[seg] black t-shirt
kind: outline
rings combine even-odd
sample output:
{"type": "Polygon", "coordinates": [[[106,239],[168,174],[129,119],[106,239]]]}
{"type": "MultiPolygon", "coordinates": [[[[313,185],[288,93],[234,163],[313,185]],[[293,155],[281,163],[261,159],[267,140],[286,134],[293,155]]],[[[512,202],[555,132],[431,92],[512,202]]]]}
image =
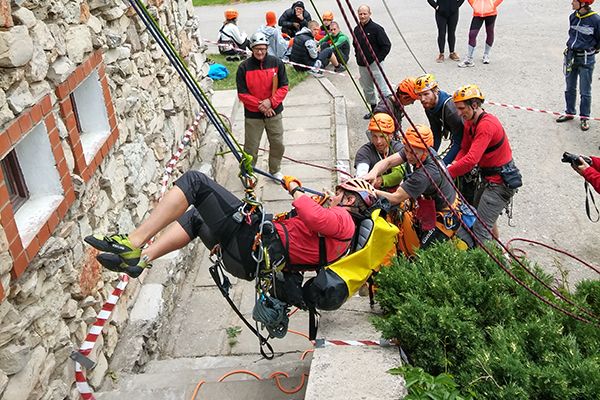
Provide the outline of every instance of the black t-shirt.
{"type": "MultiPolygon", "coordinates": [[[[400,185],[412,199],[416,199],[422,195],[427,198],[435,200],[436,211],[440,211],[448,207],[437,191],[435,187],[428,177],[424,170],[425,168],[429,174],[441,190],[447,200],[452,204],[456,197],[456,192],[449,182],[449,177],[442,161],[440,159],[440,163],[444,168],[444,173],[447,177],[444,177],[433,159],[428,155],[421,168],[415,167],[414,172],[406,178],[406,180],[400,185]]],[[[404,148],[398,153],[402,158],[406,159],[404,148]]]]}
{"type": "MultiPolygon", "coordinates": [[[[356,154],[355,159],[354,167],[356,168],[360,163],[364,163],[369,164],[369,171],[373,168],[376,163],[382,159],[374,145],[370,142],[365,144],[360,147],[356,154]]],[[[390,143],[390,155],[394,153],[399,152],[405,146],[399,141],[392,140],[390,143]]],[[[384,174],[390,173],[387,170],[384,174]]]]}

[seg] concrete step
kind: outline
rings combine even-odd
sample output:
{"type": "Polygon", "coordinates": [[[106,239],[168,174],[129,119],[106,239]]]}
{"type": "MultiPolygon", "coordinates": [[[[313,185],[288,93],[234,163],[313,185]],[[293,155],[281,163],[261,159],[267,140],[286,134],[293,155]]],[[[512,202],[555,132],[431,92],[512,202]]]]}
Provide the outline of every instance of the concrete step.
{"type": "MultiPolygon", "coordinates": [[[[193,398],[197,400],[237,400],[241,399],[248,400],[300,400],[305,398],[306,382],[296,394],[284,394],[275,384],[275,380],[262,380],[211,382],[204,383],[193,398]]],[[[156,400],[184,400],[191,399],[200,378],[184,386],[157,389],[140,387],[130,391],[124,391],[120,390],[96,394],[97,400],[114,400],[133,399],[156,400]]],[[[280,385],[285,389],[289,390],[297,387],[303,382],[301,377],[279,378],[280,385]]]]}
{"type": "MultiPolygon", "coordinates": [[[[209,357],[215,359],[222,359],[205,362],[183,362],[178,365],[177,360],[169,360],[165,362],[154,363],[150,371],[141,374],[127,375],[118,380],[118,390],[130,392],[139,388],[166,389],[173,387],[184,387],[192,383],[202,380],[209,382],[215,382],[228,373],[235,370],[248,370],[263,378],[267,378],[275,371],[285,372],[291,377],[298,377],[309,373],[311,360],[309,355],[305,360],[300,360],[300,354],[296,354],[293,359],[269,361],[265,360],[252,362],[233,362],[224,359],[229,357],[209,357]]],[[[246,374],[237,374],[227,377],[227,381],[243,381],[256,380],[253,376],[246,374]]]]}

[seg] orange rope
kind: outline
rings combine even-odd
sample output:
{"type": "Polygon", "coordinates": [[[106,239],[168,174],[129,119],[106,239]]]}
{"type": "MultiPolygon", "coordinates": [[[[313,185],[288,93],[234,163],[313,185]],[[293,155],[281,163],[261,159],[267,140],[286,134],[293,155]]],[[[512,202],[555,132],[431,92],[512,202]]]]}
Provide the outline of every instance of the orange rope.
{"type": "Polygon", "coordinates": [[[258,380],[261,380],[261,377],[257,374],[251,371],[245,370],[235,370],[229,372],[225,374],[220,378],[219,377],[218,382],[221,382],[228,377],[235,374],[245,374],[250,375],[254,377],[258,380]]]}
{"type": "Polygon", "coordinates": [[[291,333],[301,336],[305,337],[308,340],[312,343],[312,341],[310,340],[308,335],[304,333],[296,331],[289,329],[288,328],[288,332],[291,333]]]}
{"type": "Polygon", "coordinates": [[[295,388],[290,389],[286,389],[282,387],[280,382],[279,379],[279,375],[283,375],[287,378],[290,378],[288,374],[284,372],[276,371],[269,376],[270,379],[274,379],[275,383],[279,390],[288,395],[297,393],[298,392],[304,387],[305,381],[307,375],[303,373],[302,375],[300,384],[295,388]]]}
{"type": "Polygon", "coordinates": [[[191,397],[191,400],[195,400],[197,394],[200,388],[206,381],[202,380],[200,380],[197,384],[195,388],[191,397]]]}
{"type": "Polygon", "coordinates": [[[314,351],[314,349],[308,349],[306,350],[305,350],[301,356],[300,360],[304,360],[307,354],[315,352],[314,351]]]}

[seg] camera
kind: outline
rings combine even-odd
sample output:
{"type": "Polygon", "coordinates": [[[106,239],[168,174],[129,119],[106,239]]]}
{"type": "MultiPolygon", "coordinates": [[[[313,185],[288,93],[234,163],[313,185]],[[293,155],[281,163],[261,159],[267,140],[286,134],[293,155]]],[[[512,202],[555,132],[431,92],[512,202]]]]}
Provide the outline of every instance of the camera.
{"type": "Polygon", "coordinates": [[[561,161],[564,163],[569,163],[575,166],[577,166],[581,165],[581,163],[579,159],[581,156],[586,163],[591,165],[592,162],[590,158],[585,156],[574,154],[568,152],[564,152],[561,161]]]}

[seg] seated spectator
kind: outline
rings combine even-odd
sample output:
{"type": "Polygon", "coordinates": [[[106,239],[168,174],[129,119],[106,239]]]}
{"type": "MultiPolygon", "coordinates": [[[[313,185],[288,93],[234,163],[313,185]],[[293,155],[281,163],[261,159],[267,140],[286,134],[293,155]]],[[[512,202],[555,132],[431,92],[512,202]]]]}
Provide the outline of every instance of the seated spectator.
{"type": "Polygon", "coordinates": [[[305,66],[294,65],[294,69],[298,71],[305,72],[310,70],[310,67],[319,68],[321,67],[321,62],[318,58],[318,44],[314,37],[312,30],[316,27],[318,30],[318,23],[315,21],[310,21],[307,27],[303,28],[295,35],[289,58],[292,62],[304,65],[305,66]]]}
{"type": "MultiPolygon", "coordinates": [[[[370,136],[370,142],[360,147],[356,154],[354,165],[357,177],[365,176],[380,160],[384,159],[392,154],[398,153],[403,147],[402,142],[391,139],[394,132],[394,121],[388,114],[382,113],[377,113],[371,119],[368,128],[368,133],[370,136]]],[[[405,176],[405,164],[401,164],[390,168],[379,175],[374,179],[373,185],[376,189],[396,191],[395,190],[405,176]]]]}
{"type": "Polygon", "coordinates": [[[277,19],[274,11],[268,11],[266,14],[266,24],[259,27],[257,31],[263,33],[269,42],[268,49],[268,54],[276,57],[282,60],[288,49],[288,41],[283,38],[281,30],[276,25],[277,19]]]}
{"type": "Polygon", "coordinates": [[[381,113],[385,113],[391,116],[395,117],[396,122],[394,131],[397,133],[401,126],[402,120],[404,116],[403,107],[413,104],[418,98],[417,94],[415,92],[415,84],[416,78],[412,77],[407,77],[399,83],[396,89],[396,96],[392,95],[380,100],[379,102],[373,110],[374,114],[381,113]],[[396,98],[400,99],[398,104],[396,98]]]}
{"type": "Polygon", "coordinates": [[[339,24],[333,20],[329,26],[329,33],[318,42],[321,50],[319,53],[319,60],[321,60],[322,66],[324,68],[331,62],[335,68],[335,72],[343,72],[345,69],[344,65],[338,60],[338,54],[335,49],[336,46],[343,58],[345,63],[347,63],[349,59],[350,49],[350,42],[348,37],[340,31],[339,24]]]}
{"type": "Polygon", "coordinates": [[[591,165],[586,161],[587,157],[579,157],[579,164],[572,164],[573,169],[579,174],[584,177],[587,182],[592,185],[596,192],[600,193],[600,157],[589,157],[588,161],[591,160],[591,165]]]}
{"type": "Polygon", "coordinates": [[[308,22],[312,20],[310,13],[306,11],[303,1],[297,1],[293,3],[291,8],[286,10],[280,17],[278,21],[283,33],[287,35],[290,38],[294,37],[302,28],[308,27],[308,22]]]}
{"type": "Polygon", "coordinates": [[[248,49],[249,43],[248,38],[245,32],[241,32],[237,25],[238,11],[235,9],[228,9],[224,12],[225,20],[219,31],[218,42],[219,52],[224,55],[230,56],[226,58],[231,61],[235,58],[239,60],[245,58],[245,50],[248,49]]]}
{"type": "Polygon", "coordinates": [[[334,20],[334,15],[332,11],[325,11],[322,16],[323,25],[320,26],[320,31],[319,35],[315,39],[319,41],[322,39],[326,36],[330,29],[331,24],[334,20]]]}

